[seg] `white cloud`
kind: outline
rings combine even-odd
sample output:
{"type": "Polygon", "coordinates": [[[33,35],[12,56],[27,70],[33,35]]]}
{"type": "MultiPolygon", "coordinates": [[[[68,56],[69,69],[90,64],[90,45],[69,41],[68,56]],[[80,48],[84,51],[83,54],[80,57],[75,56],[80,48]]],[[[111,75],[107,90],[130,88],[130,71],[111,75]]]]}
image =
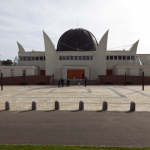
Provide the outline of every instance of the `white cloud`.
{"type": "Polygon", "coordinates": [[[149,6],[150,2],[149,0],[88,0],[73,0],[75,1],[69,0],[28,0],[6,0],[8,1],[1,0],[0,11],[0,53],[2,59],[7,59],[17,56],[18,48],[16,42],[17,40],[23,45],[34,47],[44,48],[44,43],[43,39],[42,30],[44,30],[50,37],[56,46],[61,35],[66,31],[72,28],[77,28],[77,19],[78,21],[78,27],[86,29],[90,31],[94,34],[96,38],[102,37],[105,32],[109,29],[108,48],[114,47],[118,47],[124,45],[132,44],[140,39],[138,50],[138,53],[150,53],[150,45],[149,41],[150,37],[150,29],[149,31],[150,22],[149,18],[150,14],[149,6]]]}

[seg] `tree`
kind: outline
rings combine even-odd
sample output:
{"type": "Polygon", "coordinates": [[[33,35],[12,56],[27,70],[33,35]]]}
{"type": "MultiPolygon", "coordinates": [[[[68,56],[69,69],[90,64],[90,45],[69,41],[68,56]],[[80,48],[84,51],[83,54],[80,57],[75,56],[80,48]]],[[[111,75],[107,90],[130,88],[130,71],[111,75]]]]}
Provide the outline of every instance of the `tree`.
{"type": "Polygon", "coordinates": [[[11,66],[13,64],[12,61],[12,60],[7,59],[7,61],[3,60],[1,65],[7,66],[11,66]]]}

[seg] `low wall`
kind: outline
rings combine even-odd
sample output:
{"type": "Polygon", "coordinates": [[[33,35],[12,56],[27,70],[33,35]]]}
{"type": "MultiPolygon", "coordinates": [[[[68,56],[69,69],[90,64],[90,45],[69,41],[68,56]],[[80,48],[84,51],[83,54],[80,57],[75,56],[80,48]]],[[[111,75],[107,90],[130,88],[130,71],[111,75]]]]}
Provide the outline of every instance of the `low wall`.
{"type": "MultiPolygon", "coordinates": [[[[125,82],[125,76],[121,75],[99,75],[98,77],[99,81],[98,82],[100,85],[109,84],[111,83],[115,85],[123,85],[125,82]]],[[[51,76],[25,76],[25,83],[28,85],[37,85],[41,83],[42,84],[50,85],[53,81],[53,77],[51,76]]],[[[20,76],[18,77],[4,77],[3,80],[3,85],[15,85],[24,84],[24,76],[20,76]]],[[[141,85],[142,83],[142,76],[126,76],[126,80],[127,84],[130,83],[134,85],[141,85]]],[[[144,80],[144,84],[146,85],[150,85],[150,77],[146,77],[145,75],[144,80]]],[[[0,79],[0,86],[1,84],[1,77],[0,79]]]]}
{"type": "MultiPolygon", "coordinates": [[[[125,76],[123,75],[100,75],[98,76],[99,78],[99,82],[97,82],[101,85],[103,85],[107,83],[113,83],[115,85],[123,85],[125,82],[125,76]]],[[[141,85],[142,83],[142,76],[126,76],[126,83],[128,84],[132,83],[134,85],[141,85]]],[[[150,85],[150,77],[145,76],[144,79],[144,84],[146,85],[150,85]]]]}
{"type": "MultiPolygon", "coordinates": [[[[53,80],[52,76],[25,76],[25,83],[28,85],[36,85],[41,83],[42,84],[50,85],[51,84],[50,80],[53,80]]],[[[3,85],[15,85],[24,84],[24,76],[19,76],[17,77],[4,77],[3,80],[3,85]]],[[[0,85],[1,83],[1,77],[0,79],[0,85]]]]}

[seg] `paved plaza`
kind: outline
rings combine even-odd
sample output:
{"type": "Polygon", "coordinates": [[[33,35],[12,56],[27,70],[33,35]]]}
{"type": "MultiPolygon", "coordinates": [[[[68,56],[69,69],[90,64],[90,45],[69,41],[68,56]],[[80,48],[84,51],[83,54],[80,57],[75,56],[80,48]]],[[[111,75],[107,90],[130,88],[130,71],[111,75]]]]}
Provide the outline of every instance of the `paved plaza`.
{"type": "Polygon", "coordinates": [[[4,110],[5,108],[5,103],[6,101],[10,102],[10,110],[20,111],[25,110],[30,110],[32,101],[38,102],[37,103],[37,110],[53,110],[54,108],[54,102],[59,100],[60,104],[60,110],[78,110],[79,106],[79,101],[83,101],[85,110],[97,111],[102,109],[102,105],[103,101],[107,101],[108,103],[108,111],[128,111],[130,107],[130,102],[132,101],[136,103],[136,111],[150,111],[150,86],[145,86],[145,90],[143,92],[142,90],[142,86],[107,86],[93,85],[85,87],[83,86],[74,86],[66,87],[66,86],[58,88],[56,85],[52,85],[48,86],[5,86],[3,87],[3,91],[0,91],[0,110],[4,110]]]}

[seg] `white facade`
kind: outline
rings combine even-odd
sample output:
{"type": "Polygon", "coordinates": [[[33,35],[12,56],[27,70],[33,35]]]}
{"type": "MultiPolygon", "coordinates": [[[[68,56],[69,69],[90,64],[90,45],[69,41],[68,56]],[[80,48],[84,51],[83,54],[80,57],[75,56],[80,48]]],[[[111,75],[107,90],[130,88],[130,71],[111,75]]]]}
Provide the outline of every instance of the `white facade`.
{"type": "Polygon", "coordinates": [[[96,50],[97,51],[57,51],[54,46],[54,45],[48,35],[43,31],[44,41],[45,47],[45,51],[36,51],[26,52],[24,48],[17,42],[19,50],[18,54],[20,66],[7,66],[3,67],[5,77],[14,76],[22,76],[22,68],[26,68],[27,75],[38,75],[42,74],[42,70],[43,71],[45,75],[52,75],[54,74],[56,78],[62,78],[67,79],[67,70],[84,70],[85,72],[85,76],[89,79],[97,79],[97,75],[124,75],[126,71],[126,74],[132,76],[137,76],[141,75],[142,69],[143,64],[144,64],[144,68],[145,76],[150,76],[150,55],[148,54],[136,54],[139,41],[135,42],[130,49],[131,50],[125,51],[107,51],[107,47],[108,31],[104,34],[99,42],[98,46],[96,50]],[[137,58],[137,55],[142,64],[135,64],[135,62],[137,58]],[[36,72],[32,67],[36,68],[36,72]],[[85,57],[87,59],[82,59],[85,57]],[[41,71],[38,71],[38,67],[39,69],[41,71]]]}
{"type": "Polygon", "coordinates": [[[52,75],[53,73],[57,76],[56,77],[67,79],[67,75],[65,70],[68,70],[64,68],[77,69],[83,68],[85,70],[85,74],[88,79],[92,77],[94,79],[98,78],[97,77],[97,75],[106,75],[106,57],[107,41],[108,31],[106,32],[100,41],[98,47],[96,51],[88,51],[84,52],[80,51],[56,51],[52,42],[46,33],[43,30],[45,46],[45,50],[46,62],[45,60],[46,75],[52,75]],[[74,56],[93,56],[93,60],[59,60],[60,55],[61,56],[74,56]],[[88,72],[87,70],[86,68],[88,68],[88,72]]]}
{"type": "Polygon", "coordinates": [[[1,70],[0,68],[0,74],[2,72],[3,73],[3,77],[12,77],[19,76],[23,76],[23,70],[26,70],[26,76],[32,76],[39,75],[39,67],[33,66],[2,66],[1,70]]]}

